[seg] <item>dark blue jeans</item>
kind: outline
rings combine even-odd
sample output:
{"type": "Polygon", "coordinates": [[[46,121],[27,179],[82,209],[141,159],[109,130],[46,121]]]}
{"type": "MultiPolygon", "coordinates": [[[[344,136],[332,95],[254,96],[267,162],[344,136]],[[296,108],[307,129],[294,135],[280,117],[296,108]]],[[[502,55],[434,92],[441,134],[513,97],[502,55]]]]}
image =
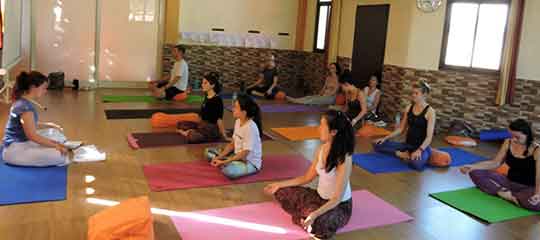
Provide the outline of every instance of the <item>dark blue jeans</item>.
{"type": "MultiPolygon", "coordinates": [[[[374,144],[374,150],[377,152],[393,156],[397,156],[394,154],[398,151],[412,153],[418,149],[405,143],[391,141],[387,141],[381,144],[374,144]]],[[[431,156],[432,150],[431,152],[431,147],[427,147],[422,153],[421,159],[417,160],[412,160],[409,162],[409,166],[414,169],[419,170],[423,170],[427,164],[431,156]]]]}

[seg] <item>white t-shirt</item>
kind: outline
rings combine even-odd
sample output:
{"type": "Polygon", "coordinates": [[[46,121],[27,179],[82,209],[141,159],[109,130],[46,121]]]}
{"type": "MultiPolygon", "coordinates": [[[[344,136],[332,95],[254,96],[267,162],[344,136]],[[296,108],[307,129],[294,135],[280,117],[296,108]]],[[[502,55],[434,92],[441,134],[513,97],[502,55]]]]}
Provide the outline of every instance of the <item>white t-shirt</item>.
{"type": "MultiPolygon", "coordinates": [[[[319,177],[317,191],[322,199],[328,200],[333,197],[336,187],[337,177],[336,168],[332,169],[330,172],[326,172],[325,165],[323,164],[322,153],[322,149],[319,153],[318,158],[319,158],[317,163],[316,170],[319,177]]],[[[348,201],[352,196],[350,181],[346,183],[341,200],[341,202],[348,201]]],[[[349,157],[351,156],[346,156],[349,157]]]]}
{"type": "Polygon", "coordinates": [[[241,127],[240,120],[236,120],[235,124],[233,137],[234,145],[234,149],[235,155],[245,150],[249,150],[249,154],[247,155],[246,160],[255,166],[260,171],[262,164],[262,149],[261,138],[259,133],[259,129],[254,121],[250,120],[241,127]]]}
{"type": "Polygon", "coordinates": [[[171,77],[170,81],[173,81],[176,77],[180,77],[180,79],[174,86],[180,90],[185,91],[186,91],[188,85],[189,77],[189,69],[188,65],[186,61],[182,59],[183,60],[175,62],[173,68],[171,72],[171,77]]]}
{"type": "Polygon", "coordinates": [[[375,103],[376,97],[380,91],[381,90],[377,89],[370,94],[369,93],[369,87],[367,87],[364,89],[365,93],[367,102],[367,106],[368,108],[372,108],[375,103]]]}

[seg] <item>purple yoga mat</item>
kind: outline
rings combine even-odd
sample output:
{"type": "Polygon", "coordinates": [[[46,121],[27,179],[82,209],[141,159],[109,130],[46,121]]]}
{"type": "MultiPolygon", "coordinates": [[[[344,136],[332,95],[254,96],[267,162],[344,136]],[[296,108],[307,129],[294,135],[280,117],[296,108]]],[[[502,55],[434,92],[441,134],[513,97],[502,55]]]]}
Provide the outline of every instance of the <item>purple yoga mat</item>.
{"type": "Polygon", "coordinates": [[[208,187],[238,184],[243,184],[255,182],[293,178],[301,175],[305,173],[309,167],[310,162],[300,155],[269,155],[263,157],[263,162],[261,171],[256,174],[235,180],[231,180],[224,176],[219,168],[211,166],[206,160],[184,163],[156,164],[152,165],[144,165],[143,170],[152,191],[162,191],[182,189],[208,187]]]}
{"type": "MultiPolygon", "coordinates": [[[[321,112],[325,109],[319,107],[313,106],[302,105],[292,104],[270,104],[266,105],[260,105],[261,112],[266,113],[285,113],[304,112],[321,112]]],[[[231,107],[230,105],[226,107],[227,110],[232,111],[232,105],[231,107]]]]}
{"type": "MultiPolygon", "coordinates": [[[[267,202],[265,203],[253,204],[236,207],[194,212],[182,212],[174,215],[171,218],[183,240],[208,239],[234,240],[241,239],[272,240],[289,240],[306,239],[310,236],[301,228],[291,222],[291,216],[284,212],[278,204],[273,202],[267,202]]],[[[340,233],[400,223],[412,220],[413,218],[369,192],[367,191],[356,191],[352,193],[353,203],[353,213],[348,225],[338,231],[340,233]]]]}

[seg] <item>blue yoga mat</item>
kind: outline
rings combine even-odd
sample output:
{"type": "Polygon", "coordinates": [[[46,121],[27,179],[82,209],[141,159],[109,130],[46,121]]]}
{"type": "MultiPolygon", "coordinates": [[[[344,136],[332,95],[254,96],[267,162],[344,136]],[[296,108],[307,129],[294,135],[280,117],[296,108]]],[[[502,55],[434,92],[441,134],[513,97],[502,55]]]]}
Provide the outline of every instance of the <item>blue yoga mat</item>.
{"type": "MultiPolygon", "coordinates": [[[[414,171],[407,164],[400,161],[397,157],[375,152],[373,153],[361,154],[357,154],[353,155],[353,160],[354,164],[374,174],[385,173],[395,173],[399,172],[414,171]]],[[[451,155],[452,159],[451,167],[461,166],[487,160],[487,158],[480,156],[458,148],[437,148],[441,151],[447,152],[451,155]]],[[[435,168],[434,166],[429,168],[435,168]]]]}
{"type": "Polygon", "coordinates": [[[22,167],[17,167],[5,164],[1,158],[0,161],[0,205],[7,205],[38,202],[66,200],[67,172],[67,166],[59,167],[38,168],[22,167]]]}

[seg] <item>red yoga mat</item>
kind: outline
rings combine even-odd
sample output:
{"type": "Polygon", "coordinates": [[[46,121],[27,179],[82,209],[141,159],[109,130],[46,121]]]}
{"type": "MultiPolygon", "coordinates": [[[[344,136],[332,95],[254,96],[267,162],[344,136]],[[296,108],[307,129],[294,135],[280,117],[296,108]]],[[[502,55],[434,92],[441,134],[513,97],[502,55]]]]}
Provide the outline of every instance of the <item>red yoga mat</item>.
{"type": "MultiPolygon", "coordinates": [[[[301,228],[293,224],[290,217],[277,203],[270,202],[235,207],[194,212],[180,212],[171,216],[171,218],[183,240],[210,239],[230,240],[245,239],[268,240],[289,240],[306,239],[310,236],[301,228]]],[[[381,199],[367,191],[356,191],[352,193],[353,205],[352,215],[348,224],[337,232],[340,233],[390,225],[404,222],[412,220],[413,218],[381,199]]]]}
{"type": "Polygon", "coordinates": [[[263,165],[261,171],[254,175],[248,176],[235,180],[231,180],[224,176],[219,168],[212,167],[206,160],[184,163],[172,163],[166,164],[144,165],[143,170],[152,191],[165,191],[181,189],[211,187],[238,184],[242,184],[265,181],[286,179],[301,176],[309,167],[310,163],[301,155],[271,155],[263,157],[263,165]]]}

